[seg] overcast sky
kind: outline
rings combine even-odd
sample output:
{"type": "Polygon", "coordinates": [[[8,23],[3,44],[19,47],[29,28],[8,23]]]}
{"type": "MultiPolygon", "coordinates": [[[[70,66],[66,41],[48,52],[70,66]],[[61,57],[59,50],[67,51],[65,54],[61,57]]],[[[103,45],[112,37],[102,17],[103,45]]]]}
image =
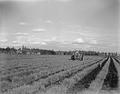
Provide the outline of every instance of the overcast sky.
{"type": "Polygon", "coordinates": [[[80,49],[85,50],[114,51],[118,51],[120,44],[118,25],[119,13],[119,4],[118,0],[0,0],[0,47],[13,46],[18,46],[25,45],[29,47],[44,48],[48,49],[63,50],[80,49]]]}

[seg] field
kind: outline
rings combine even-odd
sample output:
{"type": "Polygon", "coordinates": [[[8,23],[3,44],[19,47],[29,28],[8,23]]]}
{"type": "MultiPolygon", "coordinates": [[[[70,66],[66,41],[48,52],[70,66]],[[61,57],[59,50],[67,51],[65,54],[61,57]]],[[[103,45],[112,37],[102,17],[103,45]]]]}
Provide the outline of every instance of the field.
{"type": "Polygon", "coordinates": [[[70,56],[64,55],[13,55],[7,55],[4,54],[0,55],[0,94],[119,94],[120,90],[120,62],[119,58],[108,57],[90,56],[85,56],[83,61],[76,60],[74,61],[70,60],[70,56]]]}

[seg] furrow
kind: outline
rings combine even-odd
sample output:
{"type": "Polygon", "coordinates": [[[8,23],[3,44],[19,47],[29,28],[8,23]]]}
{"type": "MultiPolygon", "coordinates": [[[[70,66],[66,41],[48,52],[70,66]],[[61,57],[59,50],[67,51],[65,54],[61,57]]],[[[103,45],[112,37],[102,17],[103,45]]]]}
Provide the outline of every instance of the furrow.
{"type": "Polygon", "coordinates": [[[104,80],[103,87],[102,85],[102,90],[116,90],[118,87],[118,72],[115,66],[112,58],[110,56],[110,63],[108,71],[108,74],[107,74],[105,79],[104,80]]]}
{"type": "Polygon", "coordinates": [[[119,65],[120,67],[120,62],[118,58],[114,58],[119,65]]]}
{"type": "MultiPolygon", "coordinates": [[[[40,81],[38,80],[42,80],[43,82],[43,83],[45,86],[46,87],[50,86],[57,83],[61,82],[66,78],[68,78],[72,76],[83,69],[84,68],[90,66],[91,66],[96,63],[97,63],[103,59],[99,60],[98,60],[94,63],[89,62],[91,63],[89,64],[84,65],[86,66],[81,65],[83,66],[78,65],[80,66],[75,66],[71,68],[73,69],[66,69],[58,71],[51,73],[46,73],[46,72],[42,74],[44,75],[37,73],[39,74],[35,74],[35,77],[33,73],[33,75],[29,77],[29,80],[28,77],[24,78],[21,79],[19,83],[19,79],[17,83],[16,82],[14,86],[12,83],[9,89],[18,88],[19,87],[25,85],[31,85],[35,82],[40,81]],[[45,85],[44,83],[44,82],[45,82],[45,85]],[[44,81],[43,80],[44,80],[46,81],[44,81]]],[[[8,90],[8,89],[4,89],[4,87],[2,91],[4,92],[8,90]]]]}
{"type": "Polygon", "coordinates": [[[117,63],[115,59],[113,59],[115,66],[118,72],[119,81],[118,84],[118,89],[120,92],[120,67],[118,63],[117,63]]]}
{"type": "Polygon", "coordinates": [[[80,66],[76,68],[65,71],[62,73],[60,73],[56,75],[55,74],[53,78],[52,76],[47,78],[49,82],[49,83],[44,86],[47,87],[55,84],[59,84],[63,82],[63,80],[66,80],[64,79],[69,78],[73,76],[79,72],[89,67],[94,65],[98,65],[99,62],[103,60],[100,60],[96,62],[83,67],[80,66]],[[52,79],[56,78],[54,79],[59,78],[56,80],[52,81],[52,79]]]}
{"type": "MultiPolygon", "coordinates": [[[[104,60],[104,61],[100,66],[100,62],[94,69],[93,67],[91,71],[87,71],[86,75],[81,79],[76,82],[69,90],[71,91],[69,92],[73,92],[71,94],[74,92],[80,92],[81,91],[89,88],[91,82],[95,79],[97,75],[101,70],[103,66],[104,66],[108,59],[104,60]]],[[[68,94],[69,94],[69,93],[68,92],[68,94]]]]}
{"type": "Polygon", "coordinates": [[[95,92],[95,94],[99,94],[98,93],[102,87],[102,85],[106,76],[108,72],[109,62],[110,64],[110,57],[109,59],[106,63],[105,65],[95,79],[90,85],[89,89],[95,92]]]}

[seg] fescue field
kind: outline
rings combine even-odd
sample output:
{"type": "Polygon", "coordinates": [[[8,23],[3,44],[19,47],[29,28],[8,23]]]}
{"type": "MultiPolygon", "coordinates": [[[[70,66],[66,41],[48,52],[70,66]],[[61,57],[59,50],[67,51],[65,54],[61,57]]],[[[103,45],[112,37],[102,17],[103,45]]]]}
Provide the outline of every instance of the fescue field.
{"type": "Polygon", "coordinates": [[[76,61],[70,60],[71,56],[63,55],[9,55],[1,54],[0,57],[0,94],[105,94],[119,94],[120,86],[120,65],[119,61],[120,61],[118,58],[109,57],[89,56],[84,56],[84,60],[83,61],[75,60],[76,61]]]}

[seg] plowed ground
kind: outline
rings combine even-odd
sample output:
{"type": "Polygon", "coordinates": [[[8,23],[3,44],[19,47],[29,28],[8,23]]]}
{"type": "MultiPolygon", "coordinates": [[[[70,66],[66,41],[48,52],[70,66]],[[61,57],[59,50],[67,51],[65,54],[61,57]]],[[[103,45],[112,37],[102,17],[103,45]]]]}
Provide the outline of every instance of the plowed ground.
{"type": "Polygon", "coordinates": [[[0,76],[0,94],[119,94],[120,90],[120,63],[118,58],[112,57],[108,57],[86,56],[84,57],[84,61],[75,61],[69,60],[70,56],[3,56],[5,57],[4,59],[1,55],[0,76]]]}

